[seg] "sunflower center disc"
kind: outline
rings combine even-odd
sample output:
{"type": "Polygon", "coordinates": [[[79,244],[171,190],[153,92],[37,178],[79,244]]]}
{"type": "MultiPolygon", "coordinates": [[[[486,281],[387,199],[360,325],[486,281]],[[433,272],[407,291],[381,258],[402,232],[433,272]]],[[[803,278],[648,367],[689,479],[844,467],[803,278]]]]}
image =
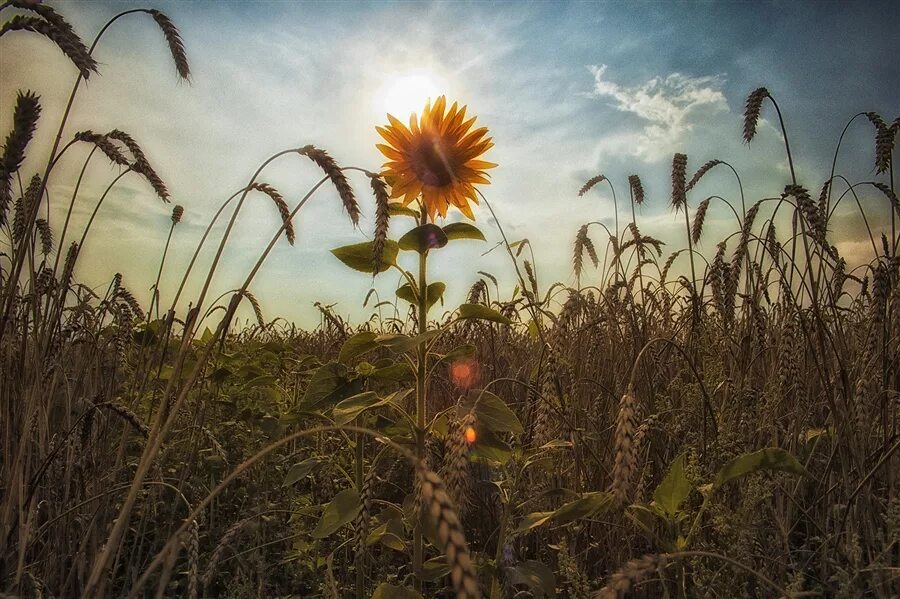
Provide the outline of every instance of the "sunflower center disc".
{"type": "Polygon", "coordinates": [[[452,184],[453,178],[448,154],[445,150],[443,141],[439,136],[425,134],[410,155],[410,164],[416,175],[425,185],[436,187],[444,187],[452,184]]]}

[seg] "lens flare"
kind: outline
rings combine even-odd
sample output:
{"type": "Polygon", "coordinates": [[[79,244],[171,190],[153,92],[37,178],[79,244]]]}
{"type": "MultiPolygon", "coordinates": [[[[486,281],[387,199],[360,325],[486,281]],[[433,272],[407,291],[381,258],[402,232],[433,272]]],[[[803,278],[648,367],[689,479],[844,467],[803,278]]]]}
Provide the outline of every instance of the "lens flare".
{"type": "Polygon", "coordinates": [[[466,441],[469,445],[474,444],[477,438],[477,433],[473,427],[470,426],[465,429],[465,437],[466,441]]]}
{"type": "Polygon", "coordinates": [[[478,362],[473,359],[461,359],[453,362],[450,367],[450,378],[453,384],[458,388],[464,390],[472,388],[478,381],[480,377],[480,368],[478,362]]]}

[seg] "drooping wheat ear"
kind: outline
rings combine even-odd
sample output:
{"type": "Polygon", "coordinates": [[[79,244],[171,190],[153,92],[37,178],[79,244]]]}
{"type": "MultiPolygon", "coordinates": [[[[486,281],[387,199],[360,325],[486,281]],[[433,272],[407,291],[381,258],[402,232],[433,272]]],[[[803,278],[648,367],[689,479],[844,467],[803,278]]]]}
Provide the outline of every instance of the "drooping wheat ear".
{"type": "Polygon", "coordinates": [[[34,207],[38,201],[38,196],[41,186],[41,179],[39,175],[34,175],[25,191],[24,195],[15,201],[14,208],[12,232],[14,241],[20,241],[24,238],[28,225],[28,220],[34,211],[34,207]]]}
{"type": "Polygon", "coordinates": [[[531,286],[531,292],[536,299],[538,292],[538,287],[536,278],[534,270],[532,264],[528,260],[524,260],[523,265],[526,275],[531,286]]]}
{"type": "Polygon", "coordinates": [[[874,112],[868,112],[865,114],[876,130],[875,147],[875,159],[876,173],[880,174],[889,170],[891,165],[893,146],[896,129],[893,125],[891,126],[886,125],[881,116],[874,112]]]}
{"type": "Polygon", "coordinates": [[[255,518],[252,516],[241,520],[237,521],[228,528],[211,554],[207,567],[201,579],[204,586],[208,588],[215,574],[216,567],[223,557],[225,552],[229,546],[243,529],[255,518]]]}
{"type": "Polygon", "coordinates": [[[14,111],[13,126],[5,141],[1,165],[7,177],[17,171],[25,157],[25,149],[32,138],[41,112],[41,107],[39,103],[39,97],[30,91],[24,92],[19,91],[14,111]]]}
{"type": "Polygon", "coordinates": [[[190,76],[190,71],[183,42],[180,34],[174,23],[164,14],[156,10],[151,9],[147,11],[153,18],[159,26],[163,33],[169,46],[178,74],[183,80],[189,80],[190,76]]]}
{"type": "Polygon", "coordinates": [[[48,256],[52,250],[53,244],[53,236],[51,228],[46,219],[40,218],[35,220],[35,225],[38,231],[41,245],[41,252],[44,256],[48,256]]]}
{"type": "Polygon", "coordinates": [[[74,139],[76,141],[91,143],[97,146],[113,163],[123,166],[128,166],[129,161],[116,145],[112,143],[106,135],[97,134],[90,130],[85,130],[75,134],[74,139]]]}
{"type": "Polygon", "coordinates": [[[659,422],[659,414],[652,414],[645,419],[635,431],[634,441],[635,451],[638,451],[650,432],[659,422]]]}
{"type": "Polygon", "coordinates": [[[714,302],[718,310],[724,317],[725,311],[724,298],[726,294],[727,272],[728,265],[724,262],[724,256],[726,248],[725,242],[720,242],[717,246],[717,250],[709,270],[710,285],[712,292],[714,302]]]}
{"type": "Polygon", "coordinates": [[[707,162],[698,169],[686,186],[686,191],[690,191],[709,170],[723,162],[720,160],[714,159],[707,162]]]}
{"type": "Polygon", "coordinates": [[[199,588],[199,525],[196,519],[191,521],[188,543],[186,549],[188,560],[188,580],[187,595],[188,599],[197,599],[199,588]]]}
{"type": "MultiPolygon", "coordinates": [[[[888,185],[880,182],[871,182],[871,184],[884,194],[890,202],[896,214],[900,217],[900,202],[895,194],[888,185]]],[[[886,255],[890,253],[887,251],[886,255]]]]}
{"type": "Polygon", "coordinates": [[[348,214],[354,226],[358,225],[360,213],[359,207],[353,191],[346,177],[341,169],[330,155],[326,152],[311,145],[308,145],[298,151],[299,153],[308,157],[322,169],[329,178],[337,190],[343,204],[344,208],[348,214]]]}
{"type": "Polygon", "coordinates": [[[686,178],[687,156],[682,153],[676,153],[673,158],[672,175],[672,204],[677,210],[686,205],[686,187],[685,182],[686,178]]]}
{"type": "Polygon", "coordinates": [[[769,91],[764,87],[760,87],[753,91],[747,98],[744,115],[743,136],[745,143],[749,143],[754,137],[756,133],[762,103],[766,97],[769,97],[769,91]]]}
{"type": "Polygon", "coordinates": [[[226,466],[229,464],[228,456],[224,448],[212,432],[206,427],[202,425],[201,431],[211,444],[215,452],[223,461],[226,466]]]}
{"type": "Polygon", "coordinates": [[[606,175],[599,174],[589,179],[582,187],[578,193],[579,198],[584,195],[593,187],[606,179],[606,175]]]}
{"type": "Polygon", "coordinates": [[[800,369],[804,356],[800,329],[793,315],[788,314],[786,320],[783,324],[783,333],[780,341],[779,352],[778,380],[782,395],[786,399],[790,398],[790,394],[801,384],[800,369]]]}
{"type": "Polygon", "coordinates": [[[390,217],[389,196],[386,183],[380,176],[370,176],[370,182],[376,202],[375,221],[375,226],[372,249],[373,253],[373,273],[376,274],[381,270],[382,262],[382,257],[388,233],[390,217]]]}
{"type": "Polygon", "coordinates": [[[53,269],[48,267],[45,267],[40,270],[35,282],[35,291],[38,296],[42,296],[50,291],[55,281],[53,269]]]}
{"type": "Polygon", "coordinates": [[[255,315],[256,320],[259,325],[264,327],[266,323],[261,308],[261,306],[258,300],[252,293],[245,289],[242,293],[243,296],[247,298],[251,305],[255,315]]]}
{"type": "Polygon", "coordinates": [[[827,223],[828,217],[828,196],[832,181],[830,179],[825,181],[819,195],[818,204],[818,208],[823,222],[827,223]]]}
{"type": "Polygon", "coordinates": [[[109,401],[94,405],[97,408],[103,408],[115,414],[128,423],[140,434],[145,438],[149,438],[150,427],[141,420],[139,416],[127,407],[118,403],[109,401]]]}
{"type": "Polygon", "coordinates": [[[636,401],[633,389],[630,385],[620,400],[616,421],[616,428],[614,442],[614,451],[615,455],[613,468],[611,490],[617,503],[622,507],[630,498],[632,487],[632,480],[636,467],[636,458],[634,440],[634,436],[636,425],[636,401]]]}
{"type": "Polygon", "coordinates": [[[576,236],[573,254],[573,265],[576,276],[580,276],[583,270],[583,254],[587,251],[595,267],[599,264],[594,244],[588,235],[588,225],[586,224],[581,226],[576,236]]]}
{"type": "MultiPolygon", "coordinates": [[[[742,270],[744,259],[747,254],[749,239],[752,232],[752,227],[760,206],[760,202],[757,202],[748,209],[743,220],[742,229],[738,244],[733,255],[729,271],[729,286],[727,292],[730,297],[736,294],[742,270]]],[[[729,301],[733,304],[734,302],[733,296],[729,301]]]]}
{"type": "Polygon", "coordinates": [[[567,541],[564,539],[558,543],[559,548],[558,555],[559,571],[565,582],[568,592],[567,596],[573,599],[588,599],[590,592],[590,585],[585,575],[574,556],[570,552],[567,541]]]}
{"type": "Polygon", "coordinates": [[[61,278],[61,286],[64,291],[68,288],[71,282],[79,251],[78,243],[72,241],[67,252],[61,278]]]}
{"type": "Polygon", "coordinates": [[[662,554],[654,555],[650,554],[637,559],[631,560],[611,576],[606,586],[594,595],[594,599],[621,599],[626,597],[632,586],[666,565],[666,556],[662,554]]]}
{"type": "Polygon", "coordinates": [[[6,217],[12,197],[12,176],[20,168],[25,156],[25,151],[34,134],[41,111],[38,96],[29,91],[24,93],[20,91],[17,96],[16,106],[14,110],[13,127],[6,138],[0,163],[0,226],[6,223],[6,217]]]}
{"type": "Polygon", "coordinates": [[[134,158],[134,163],[131,167],[135,172],[143,176],[162,200],[168,203],[170,200],[170,194],[165,184],[152,167],[143,151],[134,139],[128,134],[118,129],[114,129],[107,134],[107,137],[119,141],[125,145],[131,153],[134,158]]]}
{"type": "Polygon", "coordinates": [[[374,497],[373,490],[375,479],[375,467],[369,469],[369,471],[359,492],[361,508],[354,520],[353,528],[354,536],[354,563],[357,569],[365,568],[368,561],[369,556],[367,548],[367,541],[370,530],[370,522],[374,497]]]}
{"type": "Polygon", "coordinates": [[[122,299],[129,307],[132,312],[137,316],[139,320],[145,320],[145,314],[136,298],[128,289],[123,286],[119,286],[117,290],[116,296],[122,299]]]}
{"type": "Polygon", "coordinates": [[[181,220],[183,216],[184,212],[184,207],[181,205],[176,205],[173,209],[171,216],[171,218],[173,225],[177,225],[181,220]]]}
{"type": "Polygon", "coordinates": [[[469,461],[468,457],[469,445],[466,436],[467,429],[475,425],[475,416],[470,412],[461,419],[447,437],[442,474],[448,490],[456,506],[460,517],[464,515],[469,505],[472,491],[472,481],[469,470],[469,461]]]}
{"type": "Polygon", "coordinates": [[[291,217],[291,212],[286,202],[283,197],[277,190],[267,183],[254,183],[250,188],[261,192],[270,197],[277,208],[283,223],[286,237],[290,245],[294,245],[295,239],[295,232],[291,217]]]}
{"type": "Polygon", "coordinates": [[[439,476],[420,462],[416,463],[416,477],[420,487],[422,504],[435,522],[439,544],[445,552],[446,559],[451,569],[450,574],[453,587],[457,599],[480,599],[480,592],[476,572],[471,559],[463,530],[451,498],[444,483],[439,476]]]}
{"type": "Polygon", "coordinates": [[[692,243],[697,244],[701,238],[704,221],[711,199],[712,198],[707,198],[699,204],[693,220],[691,232],[692,243]]]}
{"type": "Polygon", "coordinates": [[[484,279],[479,279],[470,289],[467,298],[467,303],[472,304],[476,304],[480,302],[482,298],[487,298],[487,285],[484,279]]]}
{"type": "Polygon", "coordinates": [[[826,233],[826,229],[824,221],[818,209],[817,204],[812,200],[808,191],[803,186],[790,184],[786,186],[784,191],[783,196],[792,196],[796,199],[798,208],[809,226],[811,236],[822,245],[825,245],[826,233]]]}
{"type": "Polygon", "coordinates": [[[781,252],[781,245],[777,238],[777,232],[774,223],[770,221],[767,227],[765,245],[772,259],[776,264],[780,264],[781,252]]]}
{"type": "MultiPolygon", "coordinates": [[[[46,6],[42,6],[44,19],[21,15],[17,15],[3,25],[0,29],[0,37],[9,31],[24,30],[40,34],[54,42],[79,70],[82,77],[87,81],[91,74],[98,71],[98,64],[92,57],[84,44],[71,27],[61,17],[46,6]],[[53,12],[55,22],[46,19],[49,12],[53,12]]],[[[33,2],[19,2],[12,3],[20,8],[28,8],[33,11],[40,4],[33,2]]]]}
{"type": "Polygon", "coordinates": [[[642,205],[645,199],[644,191],[641,180],[638,175],[630,175],[628,178],[629,184],[635,204],[642,205]]]}

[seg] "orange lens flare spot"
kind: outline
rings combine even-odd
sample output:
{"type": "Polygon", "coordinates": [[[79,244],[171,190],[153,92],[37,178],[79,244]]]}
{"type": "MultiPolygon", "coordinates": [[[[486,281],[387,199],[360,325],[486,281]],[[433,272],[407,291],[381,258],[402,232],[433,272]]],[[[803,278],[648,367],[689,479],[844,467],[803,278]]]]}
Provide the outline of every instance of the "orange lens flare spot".
{"type": "Polygon", "coordinates": [[[453,362],[450,367],[450,379],[455,386],[461,389],[468,389],[474,386],[478,382],[480,375],[480,369],[477,361],[470,359],[462,359],[453,362]]]}
{"type": "Polygon", "coordinates": [[[477,438],[477,433],[473,427],[470,426],[465,429],[465,439],[468,444],[474,444],[477,438]]]}

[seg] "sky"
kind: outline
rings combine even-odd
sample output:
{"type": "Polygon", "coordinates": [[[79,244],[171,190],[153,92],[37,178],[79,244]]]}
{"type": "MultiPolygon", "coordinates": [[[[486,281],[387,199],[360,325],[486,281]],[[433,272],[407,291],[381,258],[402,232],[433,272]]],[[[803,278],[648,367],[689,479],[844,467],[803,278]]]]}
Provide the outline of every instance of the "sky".
{"type": "MultiPolygon", "coordinates": [[[[757,138],[748,146],[741,141],[743,101],[753,89],[766,85],[783,111],[799,181],[815,194],[829,174],[836,143],[847,121],[858,112],[876,110],[890,122],[900,111],[900,71],[895,62],[900,3],[890,2],[353,2],[153,2],[50,2],[89,44],[108,18],[127,8],[153,7],[167,14],[181,30],[192,72],[190,83],[179,81],[163,37],[149,15],[130,15],[109,28],[94,53],[101,69],[77,95],[67,131],[124,129],[138,141],[186,214],[173,235],[160,286],[163,306],[170,302],[203,231],[222,202],[248,182],[260,164],[277,151],[312,144],[330,152],[340,165],[378,170],[382,163],[375,126],[386,124],[385,113],[422,104],[422,94],[435,93],[467,105],[495,140],[485,159],[499,164],[484,191],[510,241],[529,239],[542,289],[557,281],[573,286],[572,245],[579,226],[593,220],[612,226],[615,210],[606,183],[579,198],[576,191],[593,175],[606,174],[618,194],[621,227],[630,220],[627,176],[639,174],[648,198],[637,217],[641,231],[666,241],[665,254],[685,246],[683,216],[672,211],[670,173],[673,153],[687,153],[689,174],[709,159],[727,160],[740,174],[747,203],[778,195],[790,181],[781,134],[771,104],[765,104],[757,138]]],[[[281,239],[250,287],[268,319],[279,316],[305,327],[319,323],[318,301],[356,323],[369,317],[373,305],[362,306],[373,280],[340,264],[328,250],[370,238],[375,207],[365,175],[349,174],[364,213],[358,230],[352,227],[333,188],[325,187],[297,214],[295,247],[281,239]]],[[[106,199],[83,250],[77,274],[85,283],[102,290],[116,271],[146,306],[169,230],[171,212],[138,177],[125,177],[106,199]]],[[[31,89],[41,96],[43,116],[22,177],[41,172],[76,72],[52,44],[32,33],[12,32],[0,39],[0,131],[9,131],[17,89],[31,89]]],[[[501,295],[510,296],[516,280],[508,255],[494,247],[501,238],[496,222],[484,205],[474,215],[488,242],[454,242],[430,258],[430,277],[448,282],[444,310],[459,304],[482,270],[499,278],[501,295]]],[[[253,195],[240,215],[213,282],[214,296],[239,287],[280,223],[275,207],[263,196],[253,195]]],[[[887,180],[874,174],[874,131],[866,119],[857,119],[844,138],[836,169],[852,181],[887,180]]],[[[291,154],[266,167],[259,179],[276,187],[293,206],[322,175],[309,160],[291,154]]],[[[847,200],[835,213],[832,236],[849,262],[864,263],[873,257],[858,211],[847,200]]],[[[69,152],[49,183],[51,223],[58,231],[88,147],[69,152]]],[[[72,226],[79,233],[99,194],[118,171],[101,160],[93,160],[79,194],[72,226]]],[[[692,209],[708,195],[718,194],[739,206],[739,189],[730,170],[711,171],[688,198],[692,209]]],[[[712,205],[700,248],[707,256],[737,224],[725,206],[712,205]]],[[[877,192],[861,190],[860,200],[874,229],[889,230],[889,209],[877,192]]],[[[391,299],[399,278],[387,273],[373,281],[380,299],[391,299]]],[[[205,251],[187,289],[195,298],[212,255],[205,251]]],[[[408,218],[392,222],[395,238],[410,226],[408,218]]],[[[598,249],[606,244],[599,227],[590,229],[598,249]]],[[[581,283],[596,283],[597,273],[589,268],[581,283]]],[[[213,250],[224,227],[213,228],[213,250]]],[[[15,13],[5,9],[0,23],[15,13]]]]}

